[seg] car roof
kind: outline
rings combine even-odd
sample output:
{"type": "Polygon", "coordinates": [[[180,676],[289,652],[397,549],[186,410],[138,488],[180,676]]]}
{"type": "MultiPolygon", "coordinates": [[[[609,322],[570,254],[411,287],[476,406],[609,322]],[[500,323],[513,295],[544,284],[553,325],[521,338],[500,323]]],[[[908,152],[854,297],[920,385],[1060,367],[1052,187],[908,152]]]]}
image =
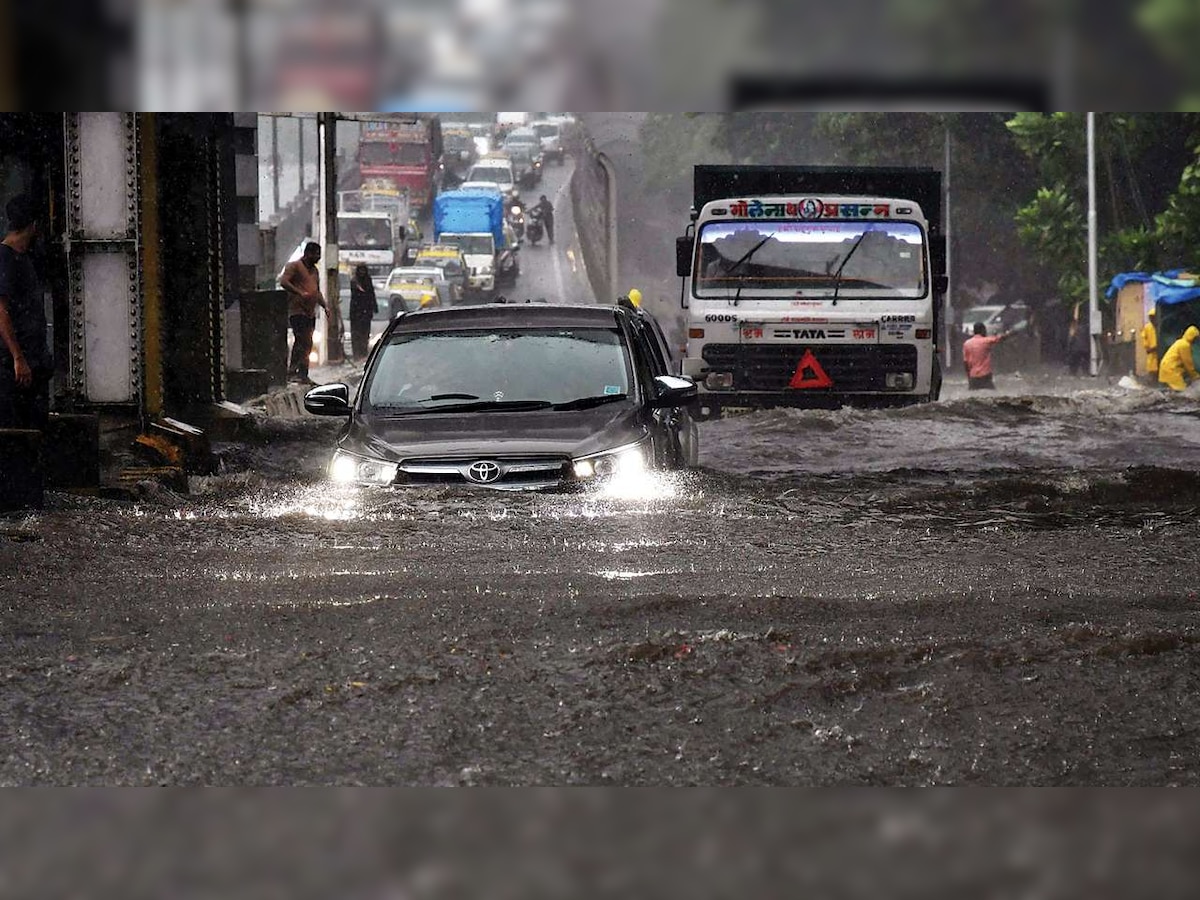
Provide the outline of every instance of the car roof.
{"type": "Polygon", "coordinates": [[[436,278],[444,275],[443,271],[440,267],[432,266],[409,266],[393,268],[389,273],[388,278],[389,281],[394,278],[413,277],[431,277],[436,278]]]}
{"type": "Polygon", "coordinates": [[[612,328],[616,326],[621,312],[617,307],[601,305],[577,305],[510,302],[462,306],[443,307],[414,312],[397,319],[392,326],[393,332],[461,330],[513,327],[587,327],[612,328]]]}

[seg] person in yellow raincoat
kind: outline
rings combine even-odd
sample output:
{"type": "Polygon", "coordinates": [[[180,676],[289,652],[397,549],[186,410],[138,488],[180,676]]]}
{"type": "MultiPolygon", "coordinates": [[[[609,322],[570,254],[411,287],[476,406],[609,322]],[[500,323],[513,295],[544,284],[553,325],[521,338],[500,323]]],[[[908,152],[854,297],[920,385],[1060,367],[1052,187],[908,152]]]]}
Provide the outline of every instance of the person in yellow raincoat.
{"type": "Polygon", "coordinates": [[[1157,335],[1155,326],[1156,310],[1151,308],[1148,314],[1148,319],[1141,332],[1141,338],[1146,357],[1146,369],[1147,375],[1152,382],[1156,380],[1159,367],[1159,361],[1157,349],[1157,335]]]}
{"type": "Polygon", "coordinates": [[[1200,329],[1191,324],[1185,331],[1182,337],[1173,343],[1160,362],[1158,376],[1159,383],[1177,391],[1183,391],[1189,383],[1199,378],[1192,354],[1193,344],[1200,335],[1200,329]]]}

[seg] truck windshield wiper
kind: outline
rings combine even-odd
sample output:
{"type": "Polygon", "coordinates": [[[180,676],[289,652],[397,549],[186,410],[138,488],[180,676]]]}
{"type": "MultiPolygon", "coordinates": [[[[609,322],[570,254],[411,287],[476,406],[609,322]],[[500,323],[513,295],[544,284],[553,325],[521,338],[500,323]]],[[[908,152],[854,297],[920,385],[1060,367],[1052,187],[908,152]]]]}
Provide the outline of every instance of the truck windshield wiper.
{"type": "MultiPolygon", "coordinates": [[[[727,274],[731,274],[750,258],[770,240],[775,236],[775,232],[766,235],[729,267],[727,274]]],[[[736,307],[740,300],[740,294],[744,285],[745,275],[739,275],[739,281],[737,290],[733,299],[733,305],[736,307]]]]}
{"type": "Polygon", "coordinates": [[[608,403],[627,400],[629,395],[622,393],[579,398],[574,400],[554,404],[553,409],[558,410],[581,410],[599,406],[608,403]]]}
{"type": "Polygon", "coordinates": [[[842,260],[834,274],[834,289],[832,301],[832,305],[836,307],[843,271],[852,256],[862,243],[869,232],[865,230],[858,238],[842,260]]]}

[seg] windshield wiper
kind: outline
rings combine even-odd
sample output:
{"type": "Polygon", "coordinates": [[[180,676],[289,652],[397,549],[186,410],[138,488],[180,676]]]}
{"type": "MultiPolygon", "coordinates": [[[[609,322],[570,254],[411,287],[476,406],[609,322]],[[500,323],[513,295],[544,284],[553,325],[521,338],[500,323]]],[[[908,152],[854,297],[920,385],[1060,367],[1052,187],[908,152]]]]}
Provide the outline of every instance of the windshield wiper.
{"type": "Polygon", "coordinates": [[[554,404],[546,400],[483,401],[483,400],[473,402],[455,403],[427,407],[414,411],[415,414],[474,411],[527,411],[552,408],[554,404]]]}
{"type": "Polygon", "coordinates": [[[629,395],[622,393],[578,398],[574,400],[553,404],[554,410],[579,410],[591,408],[614,402],[627,400],[629,395]]]}
{"type": "MultiPolygon", "coordinates": [[[[773,232],[764,237],[751,248],[741,257],[730,266],[726,274],[731,274],[750,258],[770,240],[775,237],[775,233],[773,232]]],[[[734,306],[737,306],[740,300],[740,294],[744,285],[745,275],[739,275],[739,280],[738,287],[732,302],[734,306]]]]}
{"type": "Polygon", "coordinates": [[[842,260],[834,274],[834,288],[832,301],[832,305],[836,306],[843,271],[850,259],[861,244],[869,232],[865,230],[858,238],[842,260]]]}

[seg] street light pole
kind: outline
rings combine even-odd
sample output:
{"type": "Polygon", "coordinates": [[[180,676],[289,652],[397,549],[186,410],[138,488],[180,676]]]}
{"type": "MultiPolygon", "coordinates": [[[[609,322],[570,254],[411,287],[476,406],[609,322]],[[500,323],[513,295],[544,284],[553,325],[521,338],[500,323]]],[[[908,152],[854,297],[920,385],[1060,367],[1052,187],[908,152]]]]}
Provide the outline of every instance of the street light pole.
{"type": "Polygon", "coordinates": [[[320,354],[322,362],[340,363],[344,361],[343,326],[340,303],[339,260],[337,225],[336,113],[325,112],[318,114],[317,126],[320,164],[318,176],[319,240],[321,247],[321,289],[327,304],[325,336],[320,354]]]}
{"type": "Polygon", "coordinates": [[[1098,374],[1098,352],[1100,328],[1100,318],[1098,302],[1097,265],[1097,222],[1096,199],[1095,136],[1095,114],[1089,111],[1087,119],[1088,163],[1088,259],[1089,281],[1089,319],[1088,326],[1090,354],[1090,373],[1093,377],[1098,374]]]}

